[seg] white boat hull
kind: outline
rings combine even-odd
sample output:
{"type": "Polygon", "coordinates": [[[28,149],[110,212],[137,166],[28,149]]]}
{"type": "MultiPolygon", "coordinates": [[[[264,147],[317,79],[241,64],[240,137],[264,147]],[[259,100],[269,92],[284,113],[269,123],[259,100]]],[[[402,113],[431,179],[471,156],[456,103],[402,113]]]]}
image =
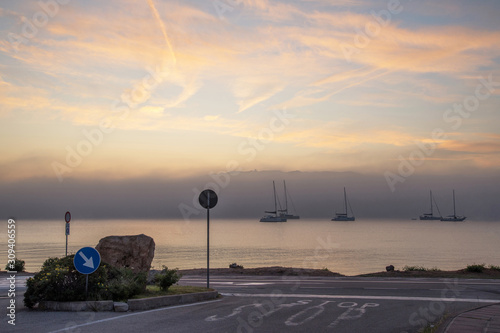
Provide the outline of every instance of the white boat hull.
{"type": "Polygon", "coordinates": [[[287,222],[287,219],[282,217],[271,216],[267,216],[260,219],[260,222],[287,222]]]}
{"type": "Polygon", "coordinates": [[[354,216],[348,217],[350,216],[339,216],[332,218],[331,221],[355,221],[355,217],[354,216]]]}

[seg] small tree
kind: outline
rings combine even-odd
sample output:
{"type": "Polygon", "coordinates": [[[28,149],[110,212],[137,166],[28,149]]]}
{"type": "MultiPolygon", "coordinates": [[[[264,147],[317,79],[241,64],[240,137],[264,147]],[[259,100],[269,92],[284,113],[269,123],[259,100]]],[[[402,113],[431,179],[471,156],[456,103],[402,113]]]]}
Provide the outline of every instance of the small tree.
{"type": "Polygon", "coordinates": [[[15,258],[14,263],[7,263],[6,267],[5,265],[5,270],[10,271],[24,272],[25,268],[25,261],[15,258]]]}
{"type": "Polygon", "coordinates": [[[156,275],[154,279],[155,283],[159,286],[162,291],[167,291],[169,287],[178,282],[182,276],[179,272],[178,274],[178,269],[167,269],[169,268],[163,265],[163,269],[160,273],[156,275]]]}

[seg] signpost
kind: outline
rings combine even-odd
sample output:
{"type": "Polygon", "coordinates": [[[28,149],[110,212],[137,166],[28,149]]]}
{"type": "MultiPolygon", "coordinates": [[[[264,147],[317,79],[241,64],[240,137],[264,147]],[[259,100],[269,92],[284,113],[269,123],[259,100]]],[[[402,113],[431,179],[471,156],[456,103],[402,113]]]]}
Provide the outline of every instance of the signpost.
{"type": "Polygon", "coordinates": [[[85,293],[87,299],[88,287],[88,275],[96,271],[99,266],[101,261],[101,257],[98,251],[91,247],[84,247],[77,251],[75,255],[73,260],[75,269],[79,272],[86,275],[86,280],[85,293]]]}
{"type": "Polygon", "coordinates": [[[209,288],[209,210],[217,205],[218,199],[217,195],[213,190],[207,189],[206,190],[202,191],[199,196],[199,202],[202,207],[207,209],[207,288],[209,288]]]}
{"type": "Polygon", "coordinates": [[[70,233],[70,226],[71,214],[68,210],[65,214],[66,228],[65,226],[66,244],[66,249],[65,256],[67,256],[68,248],[68,236],[70,233]]]}

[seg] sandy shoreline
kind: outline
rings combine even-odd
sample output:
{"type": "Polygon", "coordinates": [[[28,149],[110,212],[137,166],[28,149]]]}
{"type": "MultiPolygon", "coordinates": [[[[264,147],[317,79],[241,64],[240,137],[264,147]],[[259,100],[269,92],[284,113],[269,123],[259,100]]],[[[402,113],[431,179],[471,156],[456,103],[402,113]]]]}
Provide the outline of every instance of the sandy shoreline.
{"type": "MultiPolygon", "coordinates": [[[[429,278],[463,278],[476,279],[481,278],[496,279],[500,279],[500,271],[486,268],[481,273],[469,272],[465,269],[450,271],[394,271],[388,272],[386,271],[373,273],[354,275],[349,276],[323,269],[309,269],[286,267],[277,267],[245,268],[220,268],[210,269],[210,275],[243,275],[266,276],[309,276],[344,277],[397,277],[420,278],[424,277],[429,278]]],[[[186,269],[178,271],[184,275],[206,275],[206,269],[186,269]]]]}

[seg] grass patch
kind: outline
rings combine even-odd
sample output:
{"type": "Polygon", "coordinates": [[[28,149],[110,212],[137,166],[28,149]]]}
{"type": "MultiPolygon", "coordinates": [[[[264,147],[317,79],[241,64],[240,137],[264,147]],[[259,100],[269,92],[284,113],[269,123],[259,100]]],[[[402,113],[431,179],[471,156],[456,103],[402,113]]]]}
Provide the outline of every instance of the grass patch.
{"type": "Polygon", "coordinates": [[[175,295],[193,293],[211,291],[214,289],[204,287],[186,286],[175,285],[170,287],[167,291],[162,291],[159,286],[155,285],[148,285],[145,292],[142,293],[133,297],[133,299],[138,299],[155,297],[162,296],[175,295]]]}
{"type": "Polygon", "coordinates": [[[471,265],[468,265],[466,269],[467,272],[478,273],[482,273],[485,268],[485,264],[475,264],[471,265]]]}
{"type": "Polygon", "coordinates": [[[438,330],[443,324],[449,316],[448,312],[447,314],[446,312],[443,317],[441,317],[439,321],[433,324],[434,323],[430,323],[425,327],[418,331],[420,333],[434,333],[438,331],[438,330]]]}
{"type": "Polygon", "coordinates": [[[422,272],[428,272],[426,271],[433,272],[437,272],[441,271],[439,268],[435,267],[429,269],[422,266],[404,266],[403,270],[407,272],[417,271],[422,272]]]}

